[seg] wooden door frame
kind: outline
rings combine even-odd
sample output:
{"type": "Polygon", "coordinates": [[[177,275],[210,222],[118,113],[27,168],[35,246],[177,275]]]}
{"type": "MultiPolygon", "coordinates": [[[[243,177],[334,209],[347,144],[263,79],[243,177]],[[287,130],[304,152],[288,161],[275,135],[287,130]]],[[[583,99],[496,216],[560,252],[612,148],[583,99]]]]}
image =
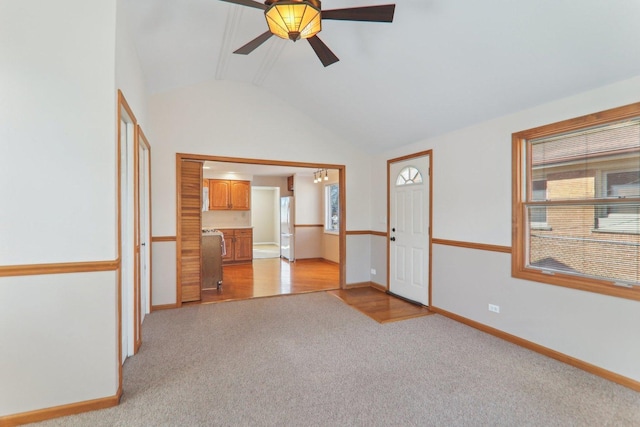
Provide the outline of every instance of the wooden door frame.
{"type": "MultiPolygon", "coordinates": [[[[118,253],[117,288],[117,339],[118,383],[118,394],[122,394],[123,382],[122,366],[124,362],[122,355],[123,350],[122,346],[123,324],[122,320],[123,308],[123,297],[122,293],[124,256],[123,251],[123,220],[122,216],[123,210],[122,186],[127,184],[122,182],[122,136],[126,129],[123,129],[121,125],[125,114],[134,130],[134,139],[133,143],[137,150],[137,121],[131,109],[122,92],[118,89],[117,96],[117,147],[116,151],[117,161],[116,169],[117,177],[117,249],[118,253]]],[[[134,329],[134,338],[136,333],[134,329]]]]}
{"type": "Polygon", "coordinates": [[[346,284],[346,166],[334,164],[287,161],[245,158],[226,157],[222,156],[180,153],[176,153],[176,275],[176,306],[181,308],[181,262],[180,258],[181,250],[181,230],[180,226],[181,216],[180,206],[181,186],[181,165],[183,160],[200,161],[211,161],[233,163],[274,166],[297,167],[313,169],[334,169],[339,171],[339,210],[340,214],[339,235],[339,284],[341,289],[344,289],[346,284]]]}
{"type": "Polygon", "coordinates": [[[387,290],[390,290],[390,249],[391,223],[390,219],[391,205],[390,194],[391,190],[390,177],[391,164],[424,156],[429,156],[429,170],[428,174],[429,178],[429,221],[428,226],[429,232],[428,251],[429,249],[428,264],[428,306],[432,306],[432,243],[433,229],[432,225],[433,209],[433,150],[427,150],[391,159],[387,160],[387,242],[386,246],[387,258],[387,290]]]}

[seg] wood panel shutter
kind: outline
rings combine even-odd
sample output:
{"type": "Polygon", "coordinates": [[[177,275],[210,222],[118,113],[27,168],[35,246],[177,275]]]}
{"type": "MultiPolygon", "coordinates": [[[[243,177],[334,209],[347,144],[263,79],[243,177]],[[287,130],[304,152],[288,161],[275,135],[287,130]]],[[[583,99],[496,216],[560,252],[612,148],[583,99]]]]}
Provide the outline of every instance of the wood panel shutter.
{"type": "Polygon", "coordinates": [[[201,221],[202,197],[202,162],[183,161],[181,165],[179,212],[179,225],[180,261],[178,267],[182,302],[195,301],[200,300],[201,282],[201,236],[202,232],[201,221]]]}

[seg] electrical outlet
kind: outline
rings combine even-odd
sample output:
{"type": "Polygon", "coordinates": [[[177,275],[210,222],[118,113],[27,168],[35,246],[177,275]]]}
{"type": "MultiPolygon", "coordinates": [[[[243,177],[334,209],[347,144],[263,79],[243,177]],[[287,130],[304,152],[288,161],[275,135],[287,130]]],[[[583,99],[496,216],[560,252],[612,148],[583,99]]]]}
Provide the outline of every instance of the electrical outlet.
{"type": "Polygon", "coordinates": [[[376,269],[372,268],[370,271],[372,275],[376,275],[377,273],[376,269]]]}
{"type": "Polygon", "coordinates": [[[500,307],[497,305],[492,304],[488,304],[488,310],[492,312],[499,313],[500,313],[500,307]]]}

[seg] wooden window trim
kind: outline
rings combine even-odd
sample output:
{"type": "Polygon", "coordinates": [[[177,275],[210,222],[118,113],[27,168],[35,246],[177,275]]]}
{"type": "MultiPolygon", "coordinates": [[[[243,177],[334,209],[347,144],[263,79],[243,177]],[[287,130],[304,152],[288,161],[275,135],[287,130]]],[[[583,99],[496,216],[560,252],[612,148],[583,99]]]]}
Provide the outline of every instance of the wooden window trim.
{"type": "MultiPolygon", "coordinates": [[[[542,126],[512,134],[512,277],[570,288],[633,300],[640,300],[640,285],[629,288],[614,285],[614,281],[577,276],[556,272],[552,275],[545,274],[540,269],[526,268],[525,263],[526,231],[524,195],[531,194],[531,189],[528,180],[524,180],[523,171],[528,168],[523,151],[530,146],[524,142],[534,139],[595,126],[599,126],[622,120],[640,117],[640,103],[632,104],[551,124],[542,126]]],[[[602,200],[592,200],[592,202],[598,203],[602,200]]],[[[584,199],[575,203],[585,203],[584,199]]],[[[527,177],[531,171],[527,169],[527,177]]]]}

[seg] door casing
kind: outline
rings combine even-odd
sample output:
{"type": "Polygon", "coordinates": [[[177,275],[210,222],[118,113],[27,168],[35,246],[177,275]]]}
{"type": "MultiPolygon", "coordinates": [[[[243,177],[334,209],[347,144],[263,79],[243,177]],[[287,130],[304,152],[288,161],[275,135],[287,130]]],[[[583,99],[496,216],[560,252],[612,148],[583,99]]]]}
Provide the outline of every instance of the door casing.
{"type": "MultiPolygon", "coordinates": [[[[340,288],[345,288],[346,284],[346,181],[346,166],[333,164],[299,162],[275,160],[226,157],[208,155],[181,153],[176,153],[176,199],[179,206],[180,194],[181,165],[183,160],[200,161],[212,161],[234,163],[277,166],[287,166],[314,169],[334,169],[338,170],[339,180],[339,208],[340,212],[339,235],[339,281],[340,288]]],[[[181,296],[181,261],[180,257],[181,251],[181,231],[179,226],[181,219],[180,207],[177,206],[176,225],[176,275],[177,279],[176,288],[176,307],[182,307],[181,296]]]]}
{"type": "Polygon", "coordinates": [[[391,229],[391,173],[391,165],[395,163],[420,157],[428,156],[429,161],[428,170],[429,181],[428,222],[428,273],[427,277],[428,283],[428,306],[433,305],[432,296],[432,243],[433,229],[432,225],[433,201],[433,154],[432,150],[427,150],[387,160],[387,251],[387,291],[390,287],[391,273],[391,263],[390,238],[392,236],[391,229]]]}

